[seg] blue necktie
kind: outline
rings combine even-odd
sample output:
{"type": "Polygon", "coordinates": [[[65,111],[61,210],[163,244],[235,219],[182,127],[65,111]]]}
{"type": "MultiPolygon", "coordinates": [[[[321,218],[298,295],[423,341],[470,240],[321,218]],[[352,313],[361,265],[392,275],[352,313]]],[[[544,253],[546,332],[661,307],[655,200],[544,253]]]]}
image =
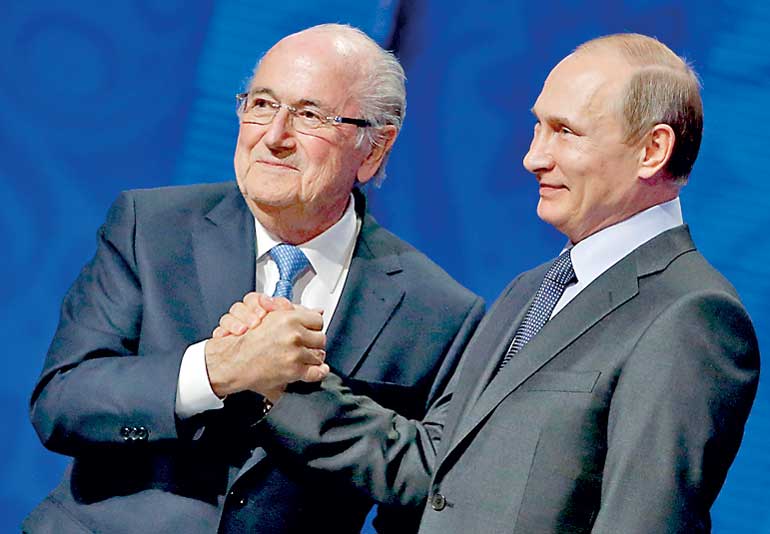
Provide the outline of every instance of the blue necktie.
{"type": "Polygon", "coordinates": [[[516,353],[520,351],[540,330],[549,319],[556,304],[563,294],[565,287],[577,279],[572,266],[570,254],[570,248],[559,256],[552,264],[548,270],[533,300],[516,332],[509,348],[499,365],[498,371],[504,367],[516,353]]]}
{"type": "Polygon", "coordinates": [[[274,290],[273,297],[284,297],[292,301],[293,293],[293,284],[300,273],[309,265],[309,261],[302,251],[298,247],[283,243],[273,247],[269,253],[277,265],[279,273],[279,279],[274,290]]]}

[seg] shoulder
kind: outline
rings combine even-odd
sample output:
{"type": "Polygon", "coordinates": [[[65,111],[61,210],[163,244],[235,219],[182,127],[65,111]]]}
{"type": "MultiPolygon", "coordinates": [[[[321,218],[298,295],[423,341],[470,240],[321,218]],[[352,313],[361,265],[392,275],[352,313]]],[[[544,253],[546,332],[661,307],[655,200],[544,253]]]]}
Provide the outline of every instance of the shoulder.
{"type": "Polygon", "coordinates": [[[118,201],[131,202],[143,210],[152,211],[193,210],[199,212],[206,212],[210,210],[227,197],[238,193],[236,184],[232,181],[226,182],[161,187],[155,188],[130,190],[122,192],[118,201]]]}
{"type": "Polygon", "coordinates": [[[183,225],[208,213],[221,204],[229,199],[236,205],[243,202],[234,180],[228,182],[188,185],[128,190],[121,192],[111,207],[107,216],[106,226],[125,225],[123,224],[158,225],[168,228],[178,225],[183,225]]]}
{"type": "Polygon", "coordinates": [[[758,367],[758,346],[752,322],[733,285],[693,246],[674,255],[662,269],[639,276],[638,296],[629,302],[629,311],[634,314],[640,337],[635,348],[637,364],[644,366],[649,362],[664,363],[674,369],[715,369],[736,363],[749,368],[758,367]]]}
{"type": "Polygon", "coordinates": [[[640,291],[661,304],[676,302],[682,300],[687,301],[694,296],[709,295],[731,301],[741,305],[736,289],[727,278],[708,262],[706,258],[694,248],[676,256],[671,261],[664,269],[649,276],[642,276],[639,281],[640,291]]]}

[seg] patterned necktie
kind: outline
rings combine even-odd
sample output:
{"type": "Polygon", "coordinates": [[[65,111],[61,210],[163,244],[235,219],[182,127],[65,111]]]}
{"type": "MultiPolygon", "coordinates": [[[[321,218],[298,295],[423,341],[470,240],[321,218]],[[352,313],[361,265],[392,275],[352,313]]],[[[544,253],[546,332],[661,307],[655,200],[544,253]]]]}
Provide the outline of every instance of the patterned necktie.
{"type": "Polygon", "coordinates": [[[279,273],[279,279],[274,290],[273,297],[284,297],[292,301],[293,293],[293,284],[300,273],[309,265],[309,261],[302,251],[298,247],[283,243],[273,247],[269,253],[277,265],[279,273]]]}
{"type": "Polygon", "coordinates": [[[562,295],[566,286],[577,279],[572,266],[570,254],[570,248],[556,259],[548,270],[533,300],[516,332],[511,345],[499,365],[498,371],[504,367],[511,359],[517,353],[536,335],[549,319],[556,304],[562,295]]]}

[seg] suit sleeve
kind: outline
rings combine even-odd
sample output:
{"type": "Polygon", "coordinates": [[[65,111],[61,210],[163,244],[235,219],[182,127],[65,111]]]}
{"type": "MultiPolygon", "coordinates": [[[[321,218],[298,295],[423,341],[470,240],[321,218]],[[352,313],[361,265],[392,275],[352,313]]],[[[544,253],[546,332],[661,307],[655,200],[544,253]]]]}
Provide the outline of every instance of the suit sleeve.
{"type": "Polygon", "coordinates": [[[99,230],[96,255],[84,268],[64,298],[59,324],[45,361],[41,375],[31,397],[31,420],[44,445],[53,451],[74,456],[91,447],[110,446],[137,446],[137,442],[152,443],[178,437],[174,411],[176,387],[182,353],[139,353],[139,339],[142,311],[142,294],[135,253],[135,210],[132,198],[124,192],[110,209],[106,222],[99,230]]]}
{"type": "Polygon", "coordinates": [[[747,417],[756,392],[759,370],[759,354],[755,335],[749,318],[737,299],[724,293],[712,292],[689,296],[676,302],[657,317],[641,338],[619,376],[608,417],[607,451],[601,495],[601,503],[593,528],[593,533],[688,533],[711,532],[709,510],[719,491],[738,449],[747,417]]]}
{"type": "Polygon", "coordinates": [[[286,392],[261,423],[265,447],[275,457],[292,464],[306,465],[315,470],[330,472],[349,482],[381,504],[414,507],[422,506],[426,497],[447,413],[461,365],[457,362],[483,314],[483,302],[478,298],[471,308],[449,351],[441,371],[438,383],[447,385],[440,392],[436,390],[426,415],[421,421],[411,420],[383,407],[367,397],[353,395],[339,376],[329,375],[316,390],[309,392],[286,392]]]}

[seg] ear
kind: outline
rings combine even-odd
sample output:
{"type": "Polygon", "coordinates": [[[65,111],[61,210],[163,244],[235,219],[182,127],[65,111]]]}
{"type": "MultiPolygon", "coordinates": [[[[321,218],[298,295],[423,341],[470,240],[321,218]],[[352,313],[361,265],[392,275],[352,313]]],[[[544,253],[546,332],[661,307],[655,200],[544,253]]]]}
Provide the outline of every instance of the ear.
{"type": "Polygon", "coordinates": [[[375,174],[386,156],[395,142],[398,132],[397,128],[392,125],[386,125],[379,128],[379,138],[380,142],[376,145],[372,145],[368,154],[357,171],[357,179],[359,183],[363,184],[369,181],[375,174]]]}
{"type": "Polygon", "coordinates": [[[638,175],[641,179],[646,180],[655,177],[666,165],[670,159],[675,143],[675,135],[672,128],[667,124],[656,124],[642,140],[640,165],[638,175]]]}

